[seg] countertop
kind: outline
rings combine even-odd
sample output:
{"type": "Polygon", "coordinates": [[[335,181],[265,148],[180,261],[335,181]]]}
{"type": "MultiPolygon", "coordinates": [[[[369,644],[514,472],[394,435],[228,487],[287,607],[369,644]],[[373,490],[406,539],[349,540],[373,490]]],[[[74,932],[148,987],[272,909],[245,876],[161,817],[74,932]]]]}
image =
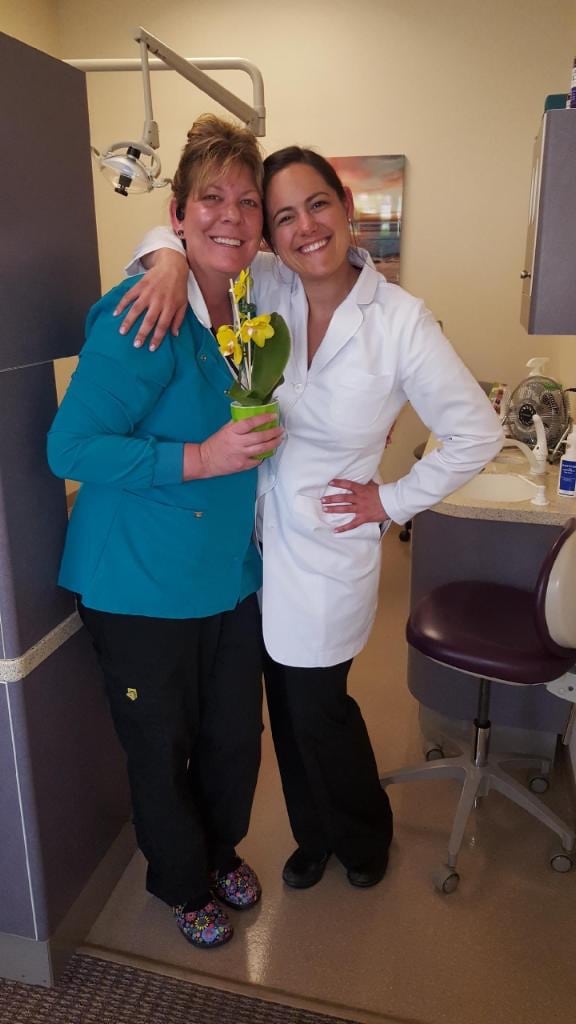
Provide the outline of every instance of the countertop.
{"type": "MultiPolygon", "coordinates": [[[[544,477],[533,478],[537,483],[546,483],[546,496],[550,504],[543,506],[532,505],[531,500],[509,502],[467,498],[463,499],[459,497],[460,491],[456,491],[434,507],[432,511],[448,516],[481,520],[490,520],[561,526],[572,516],[576,516],[576,498],[557,495],[559,465],[552,466],[548,466],[544,477]]],[[[484,469],[483,473],[512,473],[529,477],[529,466],[525,457],[520,451],[512,448],[503,450],[497,458],[484,469]]],[[[436,445],[435,439],[430,439],[426,448],[426,452],[436,445]]]]}

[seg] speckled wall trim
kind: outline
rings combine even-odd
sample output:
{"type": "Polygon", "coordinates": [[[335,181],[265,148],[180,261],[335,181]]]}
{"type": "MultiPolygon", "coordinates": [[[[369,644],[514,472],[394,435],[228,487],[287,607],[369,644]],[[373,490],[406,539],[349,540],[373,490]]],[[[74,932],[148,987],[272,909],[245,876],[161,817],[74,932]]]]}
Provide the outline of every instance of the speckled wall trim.
{"type": "Polygon", "coordinates": [[[75,612],[62,622],[22,655],[12,659],[0,659],[0,684],[12,683],[23,679],[27,676],[81,628],[82,624],[79,615],[75,612]]]}

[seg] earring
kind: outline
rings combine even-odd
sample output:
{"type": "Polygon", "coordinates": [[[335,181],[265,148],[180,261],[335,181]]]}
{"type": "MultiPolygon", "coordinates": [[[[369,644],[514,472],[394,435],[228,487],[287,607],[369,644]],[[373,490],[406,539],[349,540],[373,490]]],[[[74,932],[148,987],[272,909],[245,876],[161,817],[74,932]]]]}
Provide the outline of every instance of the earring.
{"type": "Polygon", "coordinates": [[[184,234],[184,232],[182,229],[178,229],[176,233],[179,238],[183,238],[184,234]]]}

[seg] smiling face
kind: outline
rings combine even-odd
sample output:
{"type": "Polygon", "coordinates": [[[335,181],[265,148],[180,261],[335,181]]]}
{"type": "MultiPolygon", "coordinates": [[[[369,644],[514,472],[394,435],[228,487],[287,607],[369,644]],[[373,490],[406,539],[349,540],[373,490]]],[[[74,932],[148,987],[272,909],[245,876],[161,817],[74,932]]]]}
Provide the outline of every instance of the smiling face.
{"type": "Polygon", "coordinates": [[[228,285],[229,278],[236,277],[240,270],[249,265],[259,248],[262,232],[262,202],[252,171],[247,165],[240,163],[231,167],[225,174],[207,179],[196,195],[190,194],[185,203],[183,220],[176,218],[176,204],[173,200],[171,211],[173,228],[178,232],[183,232],[188,262],[201,287],[203,283],[213,285],[221,281],[228,285]]]}
{"type": "Polygon", "coordinates": [[[335,191],[315,168],[304,163],[293,163],[276,172],[269,182],[265,199],[270,236],[274,250],[286,265],[300,275],[304,282],[329,278],[348,272],[347,255],[350,243],[348,218],[352,211],[349,196],[344,203],[335,191]]]}

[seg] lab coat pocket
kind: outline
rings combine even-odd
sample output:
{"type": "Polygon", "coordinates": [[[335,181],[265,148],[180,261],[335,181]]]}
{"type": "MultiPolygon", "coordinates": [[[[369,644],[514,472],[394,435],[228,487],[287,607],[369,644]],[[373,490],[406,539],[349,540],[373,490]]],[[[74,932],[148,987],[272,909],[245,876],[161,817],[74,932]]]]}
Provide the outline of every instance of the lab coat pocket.
{"type": "MultiPolygon", "coordinates": [[[[328,494],[347,493],[341,489],[329,486],[324,488],[311,488],[298,493],[294,496],[293,509],[301,525],[309,530],[331,533],[338,527],[348,524],[353,517],[351,513],[329,513],[324,510],[320,498],[328,494]]],[[[349,540],[370,539],[378,542],[381,536],[380,525],[376,523],[366,523],[346,532],[345,537],[349,540]]],[[[337,539],[345,538],[342,533],[337,539]]]]}
{"type": "Polygon", "coordinates": [[[386,401],[392,387],[392,374],[375,375],[355,369],[344,370],[342,380],[333,385],[329,403],[329,418],[340,434],[364,432],[378,423],[385,409],[386,401]]]}
{"type": "Polygon", "coordinates": [[[308,491],[296,493],[293,500],[293,510],[297,521],[301,527],[311,530],[324,530],[328,528],[322,511],[321,498],[325,492],[325,488],[319,487],[317,488],[310,488],[308,491]]]}
{"type": "Polygon", "coordinates": [[[367,583],[378,570],[380,555],[380,532],[378,523],[367,523],[341,534],[333,533],[336,527],[350,521],[350,515],[329,515],[322,512],[320,500],[306,494],[299,494],[294,497],[293,508],[297,539],[292,556],[296,567],[305,569],[307,573],[312,572],[323,579],[323,593],[327,585],[326,581],[338,581],[352,587],[367,583]]]}

